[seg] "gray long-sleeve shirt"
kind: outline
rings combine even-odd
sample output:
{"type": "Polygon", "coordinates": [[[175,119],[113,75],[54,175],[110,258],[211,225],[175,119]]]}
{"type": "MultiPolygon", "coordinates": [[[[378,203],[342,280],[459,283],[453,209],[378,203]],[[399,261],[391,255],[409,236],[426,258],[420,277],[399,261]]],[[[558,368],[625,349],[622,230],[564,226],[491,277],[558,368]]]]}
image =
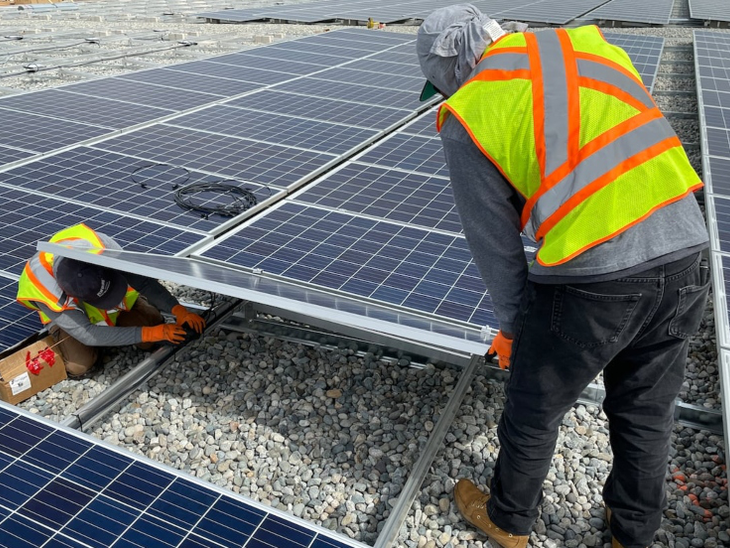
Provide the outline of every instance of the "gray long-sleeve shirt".
{"type": "MultiPolygon", "coordinates": [[[[92,324],[83,309],[68,310],[58,313],[41,303],[35,303],[51,320],[51,325],[55,325],[85,345],[99,347],[125,346],[142,343],[141,327],[116,327],[92,324]]],[[[163,286],[157,280],[132,273],[125,273],[128,284],[149,300],[151,304],[163,312],[170,313],[173,307],[179,303],[175,297],[163,286]]]]}
{"type": "Polygon", "coordinates": [[[708,237],[704,218],[695,198],[691,195],[657,210],[645,220],[613,238],[590,249],[564,264],[547,267],[534,262],[528,266],[520,232],[520,217],[524,200],[473,142],[467,132],[455,117],[449,115],[440,133],[449,170],[455,203],[473,257],[492,299],[495,315],[503,332],[513,333],[522,294],[527,278],[538,283],[584,283],[610,280],[638,273],[654,266],[680,259],[707,247],[708,237]]]}

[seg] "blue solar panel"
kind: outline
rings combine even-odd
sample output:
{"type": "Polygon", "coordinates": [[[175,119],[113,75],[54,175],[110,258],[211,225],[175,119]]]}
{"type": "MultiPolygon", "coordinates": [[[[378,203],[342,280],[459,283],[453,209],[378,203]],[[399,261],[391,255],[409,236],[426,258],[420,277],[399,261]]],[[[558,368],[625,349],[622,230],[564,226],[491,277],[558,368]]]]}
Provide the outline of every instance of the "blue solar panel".
{"type": "Polygon", "coordinates": [[[349,540],[340,540],[332,533],[197,480],[146,459],[100,443],[88,436],[59,427],[47,421],[0,403],[0,480],[3,496],[0,500],[0,546],[11,548],[63,547],[104,548],[239,548],[243,546],[259,548],[338,548],[365,546],[349,540]]]}
{"type": "Polygon", "coordinates": [[[26,151],[16,149],[3,146],[0,146],[0,166],[24,159],[29,157],[33,155],[33,153],[26,151]]]}
{"type": "Polygon", "coordinates": [[[220,97],[230,97],[259,88],[260,84],[250,82],[236,81],[230,79],[176,71],[166,68],[159,68],[120,75],[117,79],[130,80],[155,84],[170,88],[205,92],[220,97]]]}
{"type": "Polygon", "coordinates": [[[721,196],[715,195],[710,198],[714,206],[714,217],[711,221],[717,227],[718,237],[717,245],[716,249],[724,253],[730,253],[730,196],[721,196]]]}
{"type": "Polygon", "coordinates": [[[172,71],[199,74],[216,77],[232,79],[239,81],[253,82],[262,85],[270,85],[297,77],[296,75],[284,72],[252,68],[227,64],[213,62],[214,59],[204,61],[197,61],[169,66],[168,69],[172,71]]]}
{"type": "Polygon", "coordinates": [[[423,84],[424,78],[419,63],[378,60],[367,58],[350,62],[342,66],[342,69],[354,70],[366,73],[372,81],[380,82],[380,78],[384,75],[393,75],[413,77],[419,79],[423,84]]]}
{"type": "Polygon", "coordinates": [[[436,129],[436,114],[437,110],[433,109],[428,111],[406,126],[401,129],[401,133],[412,135],[418,135],[424,137],[434,138],[438,137],[438,133],[436,129]]]}
{"type": "Polygon", "coordinates": [[[637,70],[641,76],[646,87],[651,93],[655,82],[658,69],[664,46],[664,37],[623,34],[619,33],[605,32],[604,36],[608,42],[625,50],[637,70]]]}
{"type": "Polygon", "coordinates": [[[260,269],[266,273],[367,299],[383,304],[460,321],[479,326],[496,326],[490,299],[463,237],[456,234],[438,233],[414,226],[407,226],[289,202],[273,210],[203,252],[203,257],[250,269],[260,269]]]}
{"type": "Polygon", "coordinates": [[[246,110],[223,105],[216,105],[169,121],[168,124],[177,126],[256,140],[258,142],[282,145],[335,154],[344,154],[363,147],[382,132],[374,130],[336,124],[290,116],[246,110]]]}
{"type": "MultiPolygon", "coordinates": [[[[41,116],[25,112],[4,109],[0,108],[0,144],[40,153],[47,152],[110,133],[109,129],[93,125],[78,123],[47,116],[41,116]]],[[[0,106],[5,105],[5,101],[0,100],[0,106]]]]}
{"type": "Polygon", "coordinates": [[[213,62],[249,68],[262,69],[295,75],[306,75],[323,69],[322,65],[304,62],[298,62],[290,60],[280,63],[272,62],[271,58],[263,57],[256,54],[257,50],[247,50],[247,51],[215,57],[206,60],[213,62]]]}
{"type": "Polygon", "coordinates": [[[674,3],[674,0],[642,0],[639,10],[635,0],[611,0],[611,1],[586,14],[586,19],[621,21],[639,23],[643,23],[665,25],[669,23],[674,3]]]}
{"type": "Polygon", "coordinates": [[[250,54],[259,56],[263,58],[273,59],[272,66],[285,65],[290,61],[314,64],[324,68],[339,65],[351,59],[351,58],[346,59],[332,54],[332,52],[324,53],[317,53],[310,51],[300,51],[295,46],[301,42],[297,40],[289,43],[281,44],[276,44],[251,50],[247,50],[250,54]]]}
{"type": "Polygon", "coordinates": [[[310,178],[319,170],[336,159],[335,155],[315,152],[214,134],[159,124],[98,143],[95,147],[157,162],[168,163],[223,175],[244,182],[252,181],[264,185],[274,185],[279,188],[288,186],[310,178]]]}
{"type": "Polygon", "coordinates": [[[689,0],[690,18],[697,19],[715,21],[730,21],[730,12],[728,4],[725,0],[689,0]]]}
{"type": "Polygon", "coordinates": [[[218,96],[207,93],[201,93],[187,90],[173,89],[157,85],[129,80],[115,77],[80,83],[65,87],[64,91],[134,103],[137,104],[168,109],[174,111],[183,111],[219,100],[218,96]]]}
{"type": "Polygon", "coordinates": [[[0,352],[4,351],[41,330],[42,326],[37,313],[18,303],[15,299],[17,292],[17,280],[0,276],[0,352]]]}
{"type": "Polygon", "coordinates": [[[154,120],[174,113],[170,110],[132,104],[99,97],[84,96],[59,89],[50,89],[7,97],[0,100],[0,107],[67,120],[92,124],[106,128],[123,128],[154,120]]]}
{"type": "MultiPolygon", "coordinates": [[[[315,75],[316,79],[329,80],[335,82],[345,82],[349,84],[358,84],[364,86],[376,86],[383,89],[390,89],[411,92],[419,95],[425,81],[422,76],[407,76],[403,74],[395,74],[384,72],[372,72],[344,66],[345,67],[337,67],[328,69],[315,75]]],[[[405,69],[404,73],[409,71],[405,69]]]]}
{"type": "Polygon", "coordinates": [[[407,91],[379,88],[374,80],[372,85],[360,85],[347,82],[335,82],[313,77],[304,77],[298,80],[279,84],[275,89],[310,96],[358,102],[368,105],[383,106],[415,110],[424,107],[419,98],[419,94],[412,91],[407,91]]]}
{"type": "MultiPolygon", "coordinates": [[[[92,148],[79,147],[53,156],[40,159],[0,174],[0,183],[54,196],[62,200],[86,206],[103,208],[123,214],[135,215],[154,221],[168,223],[184,228],[214,232],[227,218],[219,216],[204,217],[199,213],[181,208],[175,201],[175,192],[179,187],[221,179],[173,165],[159,164],[92,148]]],[[[246,188],[250,189],[260,202],[271,197],[275,191],[250,183],[246,188]]],[[[232,203],[230,196],[220,195],[216,196],[212,194],[204,196],[211,201],[208,205],[232,203]]],[[[200,201],[201,196],[196,197],[196,202],[200,201]]]]}
{"type": "Polygon", "coordinates": [[[448,179],[420,174],[403,172],[355,163],[351,163],[327,175],[293,196],[295,200],[322,206],[423,227],[458,233],[462,230],[459,217],[455,209],[452,192],[448,179]]]}
{"type": "Polygon", "coordinates": [[[92,228],[111,236],[124,248],[131,251],[152,252],[168,255],[174,255],[205,239],[204,235],[132,217],[127,217],[111,212],[68,202],[62,199],[44,197],[35,191],[0,187],[0,213],[4,227],[0,234],[0,270],[19,276],[26,262],[36,251],[36,242],[47,239],[55,233],[74,224],[85,223],[92,228]],[[53,212],[53,215],[39,215],[39,212],[53,212]]]}
{"type": "Polygon", "coordinates": [[[281,92],[276,89],[267,89],[230,101],[226,105],[305,118],[381,130],[391,127],[405,119],[413,113],[409,110],[367,105],[354,102],[312,97],[290,93],[281,92]]]}
{"type": "Polygon", "coordinates": [[[361,155],[357,157],[357,161],[372,164],[433,175],[448,177],[448,169],[446,165],[440,140],[426,137],[396,133],[382,141],[361,155]]]}

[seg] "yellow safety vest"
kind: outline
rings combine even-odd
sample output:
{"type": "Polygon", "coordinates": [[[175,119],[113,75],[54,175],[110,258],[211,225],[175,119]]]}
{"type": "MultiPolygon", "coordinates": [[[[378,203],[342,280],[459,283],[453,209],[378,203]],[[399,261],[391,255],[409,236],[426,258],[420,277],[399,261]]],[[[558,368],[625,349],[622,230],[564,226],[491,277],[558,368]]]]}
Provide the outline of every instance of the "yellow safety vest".
{"type": "MultiPolygon", "coordinates": [[[[57,283],[53,275],[53,254],[45,252],[38,252],[26,264],[18,283],[17,300],[27,307],[38,311],[42,323],[47,324],[52,320],[40,310],[36,303],[42,303],[55,312],[83,308],[92,324],[103,323],[110,326],[115,325],[120,310],[109,311],[99,309],[72,297],[67,296],[57,283]]],[[[102,250],[106,248],[100,236],[93,230],[84,224],[79,224],[58,232],[48,241],[82,249],[97,249],[102,250]]],[[[121,310],[130,310],[136,301],[139,293],[129,286],[127,292],[120,306],[121,310]]]]}
{"type": "Polygon", "coordinates": [[[608,43],[596,26],[587,26],[574,29],[553,29],[532,33],[517,33],[504,36],[487,49],[466,83],[439,108],[437,126],[439,130],[449,114],[457,117],[474,142],[527,201],[522,214],[522,231],[533,240],[542,243],[536,259],[545,266],[558,265],[613,237],[645,219],[657,209],[681,199],[702,185],[675,133],[654,102],[625,51],[608,43]]]}

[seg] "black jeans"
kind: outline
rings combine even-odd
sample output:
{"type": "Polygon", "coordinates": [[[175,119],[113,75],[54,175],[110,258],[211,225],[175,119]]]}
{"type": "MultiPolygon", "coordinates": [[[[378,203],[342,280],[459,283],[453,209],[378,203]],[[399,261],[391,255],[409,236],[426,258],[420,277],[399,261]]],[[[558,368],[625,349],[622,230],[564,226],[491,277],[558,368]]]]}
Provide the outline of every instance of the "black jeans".
{"type": "Polygon", "coordinates": [[[709,287],[709,269],[700,266],[700,253],[626,278],[605,282],[569,285],[550,285],[528,282],[521,307],[519,327],[513,343],[510,377],[506,385],[506,404],[497,430],[501,446],[492,482],[488,513],[496,525],[515,534],[528,535],[537,518],[543,483],[550,466],[562,418],[586,387],[603,370],[606,396],[603,406],[609,420],[610,440],[614,458],[612,469],[603,489],[604,502],[612,511],[611,534],[627,548],[650,546],[666,502],[665,486],[670,438],[674,420],[674,403],[683,382],[689,337],[696,333],[704,311],[709,287]]]}

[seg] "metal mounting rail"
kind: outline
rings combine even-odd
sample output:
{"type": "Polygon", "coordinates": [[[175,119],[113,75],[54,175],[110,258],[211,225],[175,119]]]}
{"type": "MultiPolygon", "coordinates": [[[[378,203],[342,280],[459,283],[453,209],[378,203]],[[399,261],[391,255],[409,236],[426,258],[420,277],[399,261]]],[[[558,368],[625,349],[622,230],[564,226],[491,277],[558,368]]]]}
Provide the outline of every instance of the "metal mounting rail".
{"type": "MultiPolygon", "coordinates": [[[[60,422],[61,425],[84,431],[109,412],[111,408],[164,368],[179,351],[183,349],[185,345],[180,346],[162,346],[119,379],[111,386],[60,422]]],[[[213,321],[209,323],[207,328],[218,326],[226,321],[228,316],[232,313],[241,301],[225,301],[213,309],[212,313],[213,321]]]]}

